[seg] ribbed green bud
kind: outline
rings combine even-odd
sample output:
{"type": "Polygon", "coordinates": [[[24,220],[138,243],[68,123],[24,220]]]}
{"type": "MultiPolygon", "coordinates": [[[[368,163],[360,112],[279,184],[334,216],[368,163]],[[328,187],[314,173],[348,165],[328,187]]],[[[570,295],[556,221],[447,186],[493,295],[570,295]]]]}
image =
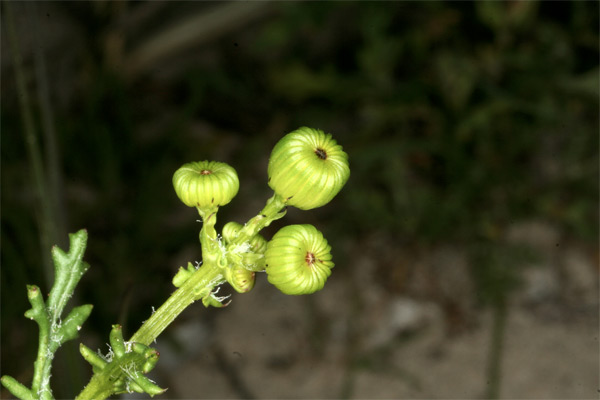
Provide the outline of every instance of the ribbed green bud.
{"type": "Polygon", "coordinates": [[[251,250],[254,253],[260,254],[264,254],[267,248],[267,242],[262,235],[258,234],[257,234],[251,238],[249,242],[251,250]]]}
{"type": "Polygon", "coordinates": [[[255,281],[255,272],[241,267],[234,267],[232,268],[227,268],[225,271],[225,277],[230,284],[237,292],[241,293],[245,293],[249,291],[254,287],[255,281]]]}
{"type": "Polygon", "coordinates": [[[322,289],[334,265],[327,240],[323,236],[313,225],[289,225],[279,230],[268,243],[265,254],[266,260],[266,272],[271,283],[284,293],[291,295],[310,294],[322,289]]]}
{"type": "Polygon", "coordinates": [[[271,154],[268,166],[269,186],[290,205],[305,210],[322,206],[330,202],[346,183],[350,175],[347,155],[331,136],[318,129],[303,127],[284,136],[275,146],[271,154]]]}
{"type": "Polygon", "coordinates": [[[177,195],[183,203],[190,207],[196,207],[203,208],[221,206],[229,203],[237,193],[239,189],[239,180],[236,172],[232,167],[227,164],[213,161],[200,161],[185,164],[174,173],[173,180],[173,185],[177,195]]]}
{"type": "Polygon", "coordinates": [[[226,243],[230,243],[234,241],[234,239],[238,236],[239,232],[242,228],[242,225],[236,222],[232,221],[224,225],[223,229],[222,230],[222,236],[226,243]]]}

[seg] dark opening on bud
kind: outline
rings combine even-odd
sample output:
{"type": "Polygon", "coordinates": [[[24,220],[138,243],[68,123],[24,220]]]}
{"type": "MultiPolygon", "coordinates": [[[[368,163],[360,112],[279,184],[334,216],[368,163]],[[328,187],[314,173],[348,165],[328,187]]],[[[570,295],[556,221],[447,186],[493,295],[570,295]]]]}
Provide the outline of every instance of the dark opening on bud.
{"type": "Polygon", "coordinates": [[[315,256],[313,253],[309,252],[307,252],[305,259],[306,263],[310,265],[308,266],[312,266],[314,264],[315,260],[315,256]]]}
{"type": "Polygon", "coordinates": [[[324,149],[318,148],[315,151],[315,153],[319,158],[323,160],[327,159],[327,154],[324,149]]]}

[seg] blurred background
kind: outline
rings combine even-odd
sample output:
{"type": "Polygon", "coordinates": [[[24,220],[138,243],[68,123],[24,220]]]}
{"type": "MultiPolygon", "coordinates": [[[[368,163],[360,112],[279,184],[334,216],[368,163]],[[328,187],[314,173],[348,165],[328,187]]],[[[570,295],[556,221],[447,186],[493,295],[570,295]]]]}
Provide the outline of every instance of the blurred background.
{"type": "Polygon", "coordinates": [[[22,316],[28,307],[25,284],[37,284],[48,292],[53,276],[49,250],[51,244],[68,245],[67,233],[87,228],[89,241],[85,259],[91,266],[77,290],[73,304],[94,303],[94,309],[79,338],[58,351],[53,374],[56,398],[73,398],[92,374],[77,352],[79,342],[105,353],[111,324],[121,323],[128,337],[175,290],[170,281],[179,266],[201,259],[196,212],[180,203],[171,187],[171,176],[182,163],[206,159],[227,162],[237,170],[241,185],[238,196],[219,212],[218,229],[227,221],[245,222],[257,213],[269,196],[266,169],[271,147],[285,134],[303,125],[330,131],[350,156],[352,177],[336,199],[320,210],[293,210],[262,233],[269,239],[284,224],[313,223],[332,244],[336,267],[324,290],[308,297],[283,296],[260,274],[253,292],[234,296],[230,307],[216,310],[194,303],[156,343],[162,357],[151,377],[168,390],[164,398],[596,398],[598,389],[598,183],[599,7],[597,2],[187,2],[97,1],[93,2],[2,2],[2,124],[1,371],[30,384],[37,347],[37,326],[22,316]]]}

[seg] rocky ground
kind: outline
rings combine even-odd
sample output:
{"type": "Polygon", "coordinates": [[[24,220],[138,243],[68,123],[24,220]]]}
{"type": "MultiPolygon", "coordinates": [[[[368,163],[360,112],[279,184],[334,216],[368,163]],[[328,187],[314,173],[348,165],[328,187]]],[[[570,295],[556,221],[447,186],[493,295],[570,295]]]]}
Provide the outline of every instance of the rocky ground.
{"type": "MultiPolygon", "coordinates": [[[[180,325],[174,328],[172,339],[158,342],[161,358],[155,376],[160,385],[169,387],[167,398],[484,398],[488,392],[490,350],[494,316],[489,308],[478,308],[470,299],[470,282],[460,250],[444,247],[415,263],[422,270],[445,271],[436,287],[450,299],[455,298],[451,311],[434,296],[417,296],[415,291],[394,295],[384,290],[375,275],[382,262],[364,251],[356,260],[362,267],[353,269],[338,265],[332,278],[324,290],[312,296],[296,297],[282,295],[260,275],[255,290],[247,294],[235,296],[230,306],[222,310],[207,310],[195,306],[180,325]],[[353,288],[361,284],[359,295],[353,288]]],[[[528,241],[540,249],[554,249],[524,271],[524,284],[509,300],[501,362],[500,398],[557,399],[599,398],[598,348],[598,250],[564,242],[547,224],[530,223],[517,226],[509,232],[511,240],[528,241]]],[[[366,245],[380,250],[381,237],[366,245]]],[[[418,276],[412,275],[411,284],[419,288],[418,276]]]]}

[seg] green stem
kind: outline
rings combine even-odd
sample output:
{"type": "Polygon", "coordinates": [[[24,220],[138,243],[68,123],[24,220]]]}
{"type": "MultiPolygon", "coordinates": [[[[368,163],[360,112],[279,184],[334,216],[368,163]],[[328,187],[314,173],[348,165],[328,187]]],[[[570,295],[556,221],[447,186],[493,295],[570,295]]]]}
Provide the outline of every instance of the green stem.
{"type": "Polygon", "coordinates": [[[181,312],[195,301],[199,299],[198,297],[201,292],[210,292],[222,279],[221,269],[213,263],[204,263],[183,285],[170,296],[167,300],[142,326],[129,340],[131,342],[138,342],[149,346],[181,312]]]}
{"type": "Polygon", "coordinates": [[[281,218],[286,214],[286,210],[281,211],[286,205],[284,200],[282,197],[275,193],[271,198],[267,200],[266,206],[262,209],[260,213],[247,222],[240,232],[234,243],[239,244],[246,242],[258,233],[262,229],[270,225],[273,221],[281,218]]]}
{"type": "MultiPolygon", "coordinates": [[[[62,246],[66,244],[63,238],[67,238],[65,224],[65,212],[61,198],[61,192],[62,182],[60,170],[60,153],[55,126],[51,97],[48,82],[48,75],[45,61],[44,48],[43,43],[40,37],[40,31],[34,23],[32,28],[35,45],[33,48],[35,72],[37,85],[38,102],[40,107],[42,134],[44,146],[45,162],[45,168],[47,172],[47,189],[49,208],[51,210],[53,223],[51,227],[52,231],[51,242],[62,246]]],[[[39,18],[40,12],[36,2],[30,2],[34,16],[39,18]]]]}
{"type": "MultiPolygon", "coordinates": [[[[222,273],[223,269],[220,263],[225,259],[219,247],[217,235],[215,228],[217,208],[212,209],[197,209],[203,221],[203,227],[200,233],[200,238],[203,254],[203,265],[184,282],[167,300],[142,326],[128,341],[150,345],[179,315],[186,308],[194,302],[210,294],[216,286],[223,282],[224,278],[222,273]]],[[[236,241],[242,243],[248,240],[273,221],[284,216],[286,211],[280,211],[285,207],[285,203],[281,197],[276,194],[268,200],[266,205],[260,213],[249,221],[241,231],[236,241]]],[[[103,399],[114,393],[112,384],[105,373],[95,374],[87,385],[77,398],[81,400],[88,399],[103,399]]]]}
{"type": "MultiPolygon", "coordinates": [[[[200,239],[203,255],[203,265],[185,281],[147,321],[134,333],[128,342],[137,342],[148,346],[192,303],[210,294],[214,288],[223,282],[222,268],[219,267],[218,262],[220,258],[216,232],[214,228],[216,221],[216,209],[205,210],[197,209],[203,220],[203,226],[200,233],[200,239]]],[[[86,399],[103,399],[113,394],[113,385],[109,378],[111,374],[103,373],[95,374],[87,385],[77,398],[81,400],[86,399]]]]}
{"type": "Polygon", "coordinates": [[[26,312],[26,316],[36,321],[39,327],[39,335],[38,352],[37,357],[34,363],[34,372],[31,390],[32,394],[39,398],[52,398],[49,386],[49,382],[45,381],[49,378],[49,371],[51,367],[51,358],[47,356],[49,351],[50,327],[49,317],[40,290],[36,285],[28,286],[28,297],[33,309],[26,312]]]}
{"type": "Polygon", "coordinates": [[[197,208],[198,212],[202,219],[203,225],[199,237],[202,249],[203,264],[217,264],[218,262],[220,253],[218,247],[217,234],[215,228],[217,210],[218,212],[218,207],[206,209],[197,208]]]}
{"type": "MultiPolygon", "coordinates": [[[[129,342],[136,342],[149,345],[178,317],[181,312],[195,301],[199,299],[200,293],[209,292],[222,281],[221,269],[213,263],[204,263],[185,283],[170,296],[167,300],[142,326],[131,338],[129,342]]],[[[95,374],[84,389],[77,397],[78,400],[91,399],[104,399],[113,394],[113,387],[111,382],[108,378],[109,374],[95,374]]]]}
{"type": "MultiPolygon", "coordinates": [[[[38,222],[40,231],[40,240],[43,254],[47,254],[51,246],[54,222],[51,205],[47,202],[47,190],[43,167],[43,162],[38,142],[30,98],[26,83],[25,70],[14,25],[14,13],[12,1],[5,1],[4,5],[6,13],[6,17],[9,46],[14,63],[15,80],[23,126],[28,159],[32,175],[37,203],[38,222]]],[[[45,279],[48,287],[52,281],[52,270],[50,260],[44,257],[43,262],[45,279]]]]}

